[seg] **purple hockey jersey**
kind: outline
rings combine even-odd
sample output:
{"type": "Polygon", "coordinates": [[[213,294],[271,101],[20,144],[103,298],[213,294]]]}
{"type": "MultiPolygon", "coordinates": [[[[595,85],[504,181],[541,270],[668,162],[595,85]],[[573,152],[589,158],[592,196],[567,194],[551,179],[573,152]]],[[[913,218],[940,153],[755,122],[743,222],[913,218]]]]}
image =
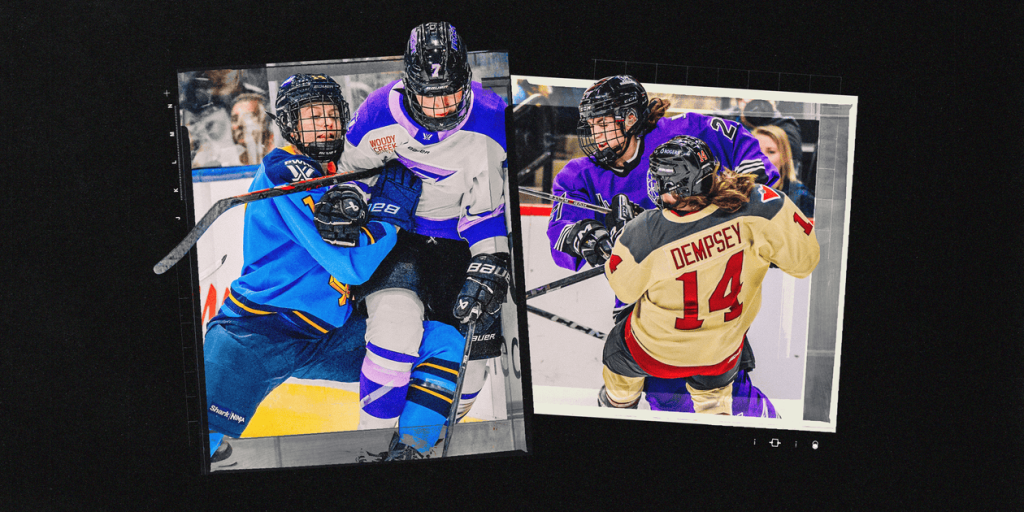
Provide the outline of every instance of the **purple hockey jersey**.
{"type": "MultiPolygon", "coordinates": [[[[722,166],[741,173],[757,174],[757,182],[770,185],[779,179],[779,172],[761,151],[758,141],[739,123],[694,113],[687,113],[673,118],[663,118],[658,121],[655,129],[643,136],[639,150],[641,159],[639,165],[623,178],[600,167],[588,158],[579,158],[571,161],[555,176],[552,194],[608,207],[611,200],[616,194],[626,194],[630,200],[646,209],[652,209],[656,207],[648,192],[647,180],[650,152],[677,135],[691,135],[706,142],[722,166]]],[[[558,266],[578,271],[584,264],[585,260],[573,257],[556,249],[559,239],[578,221],[590,218],[603,223],[605,215],[557,202],[552,208],[547,231],[553,259],[558,266]]],[[[623,304],[617,300],[617,308],[623,304]]]]}

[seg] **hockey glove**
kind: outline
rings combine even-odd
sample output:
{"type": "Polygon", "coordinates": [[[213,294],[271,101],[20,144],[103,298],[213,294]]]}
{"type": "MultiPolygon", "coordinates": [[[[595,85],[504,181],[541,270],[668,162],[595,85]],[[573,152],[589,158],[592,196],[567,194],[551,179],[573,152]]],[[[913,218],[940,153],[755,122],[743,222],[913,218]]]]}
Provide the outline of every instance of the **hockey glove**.
{"type": "Polygon", "coordinates": [[[566,228],[559,240],[556,249],[577,258],[585,259],[590,265],[595,266],[601,265],[610,258],[612,249],[612,242],[607,229],[598,221],[586,218],[566,228]]]}
{"type": "Polygon", "coordinates": [[[422,182],[416,175],[397,160],[390,160],[385,165],[384,171],[380,174],[370,192],[371,196],[369,204],[370,219],[389,223],[411,232],[415,232],[415,225],[414,216],[422,190],[422,182]]]}
{"type": "Polygon", "coordinates": [[[611,211],[605,216],[605,225],[609,233],[611,243],[614,244],[626,223],[632,220],[645,210],[637,204],[631,202],[625,194],[619,194],[613,197],[611,204],[611,211]]]}
{"type": "Polygon", "coordinates": [[[323,240],[333,245],[344,247],[354,247],[358,245],[361,229],[368,222],[368,206],[363,199],[360,189],[355,184],[342,184],[328,190],[316,204],[314,210],[314,216],[315,224],[320,235],[323,240]]]}
{"type": "Polygon", "coordinates": [[[477,322],[477,332],[481,332],[490,327],[499,315],[501,306],[505,301],[510,283],[509,263],[510,259],[507,253],[481,254],[472,258],[467,270],[466,280],[457,298],[453,314],[462,324],[460,328],[463,332],[471,319],[470,314],[474,308],[479,306],[481,314],[477,322]]]}

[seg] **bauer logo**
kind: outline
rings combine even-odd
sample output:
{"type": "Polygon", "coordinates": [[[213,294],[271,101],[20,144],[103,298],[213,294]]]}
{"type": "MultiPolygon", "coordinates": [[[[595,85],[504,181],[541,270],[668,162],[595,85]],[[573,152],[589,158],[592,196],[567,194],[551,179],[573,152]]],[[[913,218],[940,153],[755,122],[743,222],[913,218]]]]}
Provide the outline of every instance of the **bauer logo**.
{"type": "Polygon", "coordinates": [[[372,204],[369,208],[370,212],[377,213],[383,212],[392,215],[396,215],[400,211],[400,207],[395,204],[391,204],[380,202],[372,204]]]}
{"type": "Polygon", "coordinates": [[[389,135],[375,139],[371,139],[369,143],[371,148],[377,154],[394,152],[397,146],[396,141],[396,135],[389,135]]]}

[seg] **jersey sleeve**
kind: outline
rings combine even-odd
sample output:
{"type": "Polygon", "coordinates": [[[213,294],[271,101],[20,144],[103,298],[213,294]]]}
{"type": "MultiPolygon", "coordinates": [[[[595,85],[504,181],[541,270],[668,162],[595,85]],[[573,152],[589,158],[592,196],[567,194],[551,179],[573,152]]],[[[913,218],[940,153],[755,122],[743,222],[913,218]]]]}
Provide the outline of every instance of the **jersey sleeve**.
{"type": "Polygon", "coordinates": [[[820,250],[813,224],[787,196],[780,194],[784,200],[784,204],[777,214],[770,218],[754,244],[753,248],[761,258],[773,263],[786,273],[798,278],[806,277],[815,269],[820,257],[820,250]]]}
{"type": "MultiPolygon", "coordinates": [[[[289,237],[307,252],[322,267],[339,281],[349,284],[361,284],[367,280],[394,245],[397,239],[396,229],[392,226],[384,223],[370,223],[360,236],[359,246],[350,248],[334,246],[326,242],[320,237],[313,220],[313,210],[316,203],[326,191],[327,187],[302,193],[292,194],[271,198],[283,220],[289,237]]],[[[315,174],[308,177],[316,177],[321,174],[310,162],[302,159],[291,159],[282,164],[284,168],[299,169],[299,174],[315,174]]],[[[268,176],[273,182],[288,181],[279,164],[268,169],[268,176]]]]}
{"type": "MultiPolygon", "coordinates": [[[[557,249],[572,226],[576,222],[589,219],[603,222],[603,215],[589,210],[556,202],[552,207],[547,232],[551,253],[554,261],[558,266],[576,271],[583,267],[586,260],[574,257],[557,249]]],[[[555,176],[552,188],[553,195],[581,201],[593,204],[596,202],[591,195],[590,191],[573,162],[569,162],[564,169],[555,176]]]]}
{"type": "Polygon", "coordinates": [[[758,140],[740,123],[716,117],[701,116],[701,128],[699,137],[707,143],[711,149],[721,160],[722,165],[736,172],[746,174],[753,174],[757,177],[756,182],[760,184],[772,185],[778,181],[780,175],[777,169],[762,152],[758,140]]]}
{"type": "Polygon", "coordinates": [[[504,154],[493,154],[499,147],[489,148],[487,162],[501,162],[497,165],[492,164],[476,173],[470,179],[469,189],[462,195],[461,211],[457,227],[460,236],[468,242],[472,256],[509,251],[505,213],[506,208],[504,192],[507,161],[504,154]]]}
{"type": "Polygon", "coordinates": [[[622,235],[613,247],[612,255],[605,264],[605,274],[617,299],[627,304],[636,302],[646,291],[652,276],[652,258],[648,257],[644,261],[637,262],[626,241],[632,238],[630,232],[639,228],[639,223],[631,222],[624,227],[622,235]]]}

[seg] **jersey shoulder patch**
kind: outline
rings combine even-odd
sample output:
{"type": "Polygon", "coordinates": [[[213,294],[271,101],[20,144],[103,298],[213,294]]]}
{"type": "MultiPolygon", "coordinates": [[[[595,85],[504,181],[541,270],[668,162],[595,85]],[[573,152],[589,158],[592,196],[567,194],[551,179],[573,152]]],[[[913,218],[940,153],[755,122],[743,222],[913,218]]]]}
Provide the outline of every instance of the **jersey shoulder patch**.
{"type": "Polygon", "coordinates": [[[304,155],[292,155],[287,152],[274,150],[264,161],[265,170],[267,177],[275,186],[319,177],[323,175],[316,163],[304,155]]]}
{"type": "Polygon", "coordinates": [[[782,209],[786,202],[786,197],[784,193],[766,185],[761,184],[756,186],[751,192],[750,201],[743,206],[737,213],[761,217],[766,219],[770,219],[776,215],[782,209]]]}
{"type": "Polygon", "coordinates": [[[764,185],[758,185],[759,191],[760,199],[762,203],[766,203],[770,201],[781,199],[782,197],[780,193],[774,189],[764,185]]]}
{"type": "Polygon", "coordinates": [[[622,258],[617,255],[612,255],[609,261],[609,267],[612,274],[617,270],[618,265],[622,262],[622,258]]]}

